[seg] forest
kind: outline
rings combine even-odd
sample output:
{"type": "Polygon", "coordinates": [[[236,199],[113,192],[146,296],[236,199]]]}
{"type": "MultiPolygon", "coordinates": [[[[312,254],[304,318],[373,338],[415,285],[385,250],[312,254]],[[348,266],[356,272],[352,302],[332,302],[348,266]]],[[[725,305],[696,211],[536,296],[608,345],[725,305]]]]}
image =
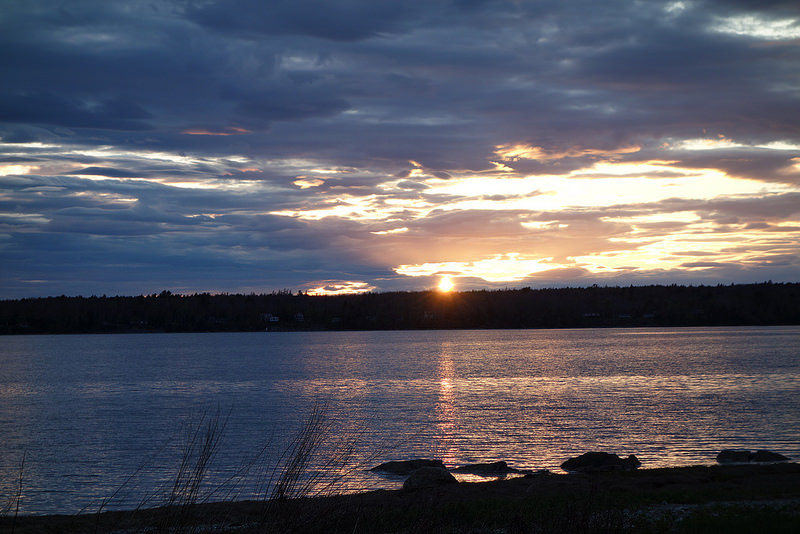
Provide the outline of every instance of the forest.
{"type": "Polygon", "coordinates": [[[315,296],[287,290],[263,294],[175,294],[165,290],[158,294],[135,296],[64,296],[0,301],[0,334],[54,334],[77,333],[325,330],[584,328],[589,327],[791,325],[800,324],[800,283],[765,283],[708,286],[656,285],[619,287],[597,286],[577,288],[483,290],[445,293],[434,291],[370,293],[332,296],[315,296]]]}

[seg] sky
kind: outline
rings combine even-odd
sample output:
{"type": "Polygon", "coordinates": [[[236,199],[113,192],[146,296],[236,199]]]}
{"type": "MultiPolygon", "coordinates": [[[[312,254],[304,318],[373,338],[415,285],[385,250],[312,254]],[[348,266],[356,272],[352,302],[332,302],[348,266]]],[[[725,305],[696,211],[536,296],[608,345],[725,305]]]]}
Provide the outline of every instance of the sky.
{"type": "Polygon", "coordinates": [[[0,298],[178,293],[266,293],[285,289],[319,294],[425,290],[447,281],[458,290],[602,285],[703,284],[800,281],[800,5],[797,1],[437,0],[150,0],[0,0],[0,298]]]}

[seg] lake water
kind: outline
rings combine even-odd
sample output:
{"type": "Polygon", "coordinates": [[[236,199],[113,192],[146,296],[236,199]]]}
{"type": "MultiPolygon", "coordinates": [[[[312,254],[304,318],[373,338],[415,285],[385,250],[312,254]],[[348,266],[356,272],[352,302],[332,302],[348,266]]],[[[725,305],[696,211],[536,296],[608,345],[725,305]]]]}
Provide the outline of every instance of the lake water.
{"type": "Polygon", "coordinates": [[[645,468],[714,463],[716,453],[723,448],[767,449],[800,459],[800,327],[739,328],[235,333],[37,336],[0,336],[0,513],[17,492],[21,473],[21,513],[70,513],[158,504],[174,475],[191,432],[217,418],[224,426],[218,452],[207,471],[207,499],[258,497],[277,459],[315,405],[324,405],[331,431],[322,448],[322,457],[332,457],[336,445],[354,443],[353,469],[336,491],[399,487],[400,481],[365,472],[365,468],[390,459],[441,458],[447,465],[502,460],[520,469],[555,469],[568,458],[593,449],[637,455],[645,468]]]}

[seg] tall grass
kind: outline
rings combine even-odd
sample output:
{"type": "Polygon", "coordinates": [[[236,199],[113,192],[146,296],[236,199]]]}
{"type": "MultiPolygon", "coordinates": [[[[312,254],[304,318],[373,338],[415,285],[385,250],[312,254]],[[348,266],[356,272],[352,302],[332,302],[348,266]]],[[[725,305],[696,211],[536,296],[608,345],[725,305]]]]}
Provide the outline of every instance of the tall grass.
{"type": "MultiPolygon", "coordinates": [[[[352,430],[338,433],[333,420],[329,417],[326,405],[317,403],[312,406],[300,428],[278,459],[273,469],[269,485],[271,489],[264,496],[262,522],[270,525],[273,529],[292,530],[318,520],[297,504],[300,498],[331,495],[337,493],[343,480],[356,469],[366,467],[354,465],[353,459],[360,433],[352,430]]],[[[316,515],[325,511],[316,508],[316,515]]]]}
{"type": "Polygon", "coordinates": [[[202,416],[198,424],[187,428],[179,464],[166,496],[158,527],[158,531],[171,532],[193,532],[197,529],[193,515],[194,506],[205,500],[207,496],[201,493],[212,462],[219,448],[228,418],[222,419],[218,409],[216,415],[210,417],[202,416]]]}
{"type": "MultiPolygon", "coordinates": [[[[339,491],[347,475],[366,466],[355,464],[354,459],[361,433],[350,429],[343,431],[329,414],[326,404],[316,403],[310,408],[298,430],[283,448],[277,447],[272,437],[267,438],[253,456],[226,478],[213,481],[210,473],[215,467],[215,461],[223,449],[222,444],[229,415],[223,417],[219,410],[212,416],[203,415],[196,423],[187,425],[178,462],[173,475],[161,489],[143,499],[136,511],[148,516],[149,532],[192,533],[204,531],[202,509],[198,504],[236,500],[244,496],[262,502],[262,512],[257,521],[264,526],[295,524],[298,520],[296,509],[289,501],[311,496],[331,495],[339,491]],[[276,449],[281,451],[276,457],[270,453],[276,449]]],[[[98,515],[109,502],[104,500],[98,515]]]]}
{"type": "Polygon", "coordinates": [[[328,493],[334,490],[347,471],[343,470],[353,456],[355,445],[349,436],[343,441],[333,439],[332,433],[333,427],[324,405],[314,404],[300,430],[291,441],[276,466],[277,477],[270,493],[270,500],[281,500],[328,493]],[[321,449],[325,443],[331,447],[326,456],[321,457],[321,449]]]}
{"type": "MultiPolygon", "coordinates": [[[[118,530],[133,533],[156,533],[195,534],[212,530],[220,531],[220,525],[245,523],[247,527],[256,531],[282,532],[296,529],[320,520],[320,515],[329,511],[316,508],[311,512],[300,502],[305,497],[333,495],[340,492],[348,475],[357,470],[367,469],[364,463],[373,460],[373,456],[354,462],[362,431],[348,427],[331,417],[326,404],[316,403],[305,414],[299,427],[284,446],[275,443],[274,436],[268,436],[245,462],[226,476],[218,467],[230,413],[204,414],[183,427],[174,466],[160,487],[150,489],[131,513],[108,511],[136,483],[136,479],[165,451],[157,453],[133,473],[108,497],[104,499],[92,511],[85,509],[74,517],[74,525],[82,525],[79,531],[99,533],[118,530]],[[256,507],[242,517],[235,506],[226,505],[198,506],[216,502],[229,503],[244,498],[255,501],[256,507]]],[[[10,532],[14,533],[23,493],[24,455],[16,491],[0,511],[7,520],[14,516],[10,532]]]]}

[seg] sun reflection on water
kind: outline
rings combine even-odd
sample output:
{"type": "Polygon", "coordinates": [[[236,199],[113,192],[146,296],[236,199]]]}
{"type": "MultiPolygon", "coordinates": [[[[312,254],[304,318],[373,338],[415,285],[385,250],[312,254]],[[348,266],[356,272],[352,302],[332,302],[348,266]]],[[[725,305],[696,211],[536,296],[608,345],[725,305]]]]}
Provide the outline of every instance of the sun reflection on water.
{"type": "Polygon", "coordinates": [[[454,440],[458,432],[458,416],[456,406],[454,386],[455,373],[453,361],[452,348],[449,343],[443,343],[439,353],[438,374],[438,398],[436,404],[436,426],[437,456],[443,460],[446,465],[452,465],[456,463],[458,458],[454,440]]]}

